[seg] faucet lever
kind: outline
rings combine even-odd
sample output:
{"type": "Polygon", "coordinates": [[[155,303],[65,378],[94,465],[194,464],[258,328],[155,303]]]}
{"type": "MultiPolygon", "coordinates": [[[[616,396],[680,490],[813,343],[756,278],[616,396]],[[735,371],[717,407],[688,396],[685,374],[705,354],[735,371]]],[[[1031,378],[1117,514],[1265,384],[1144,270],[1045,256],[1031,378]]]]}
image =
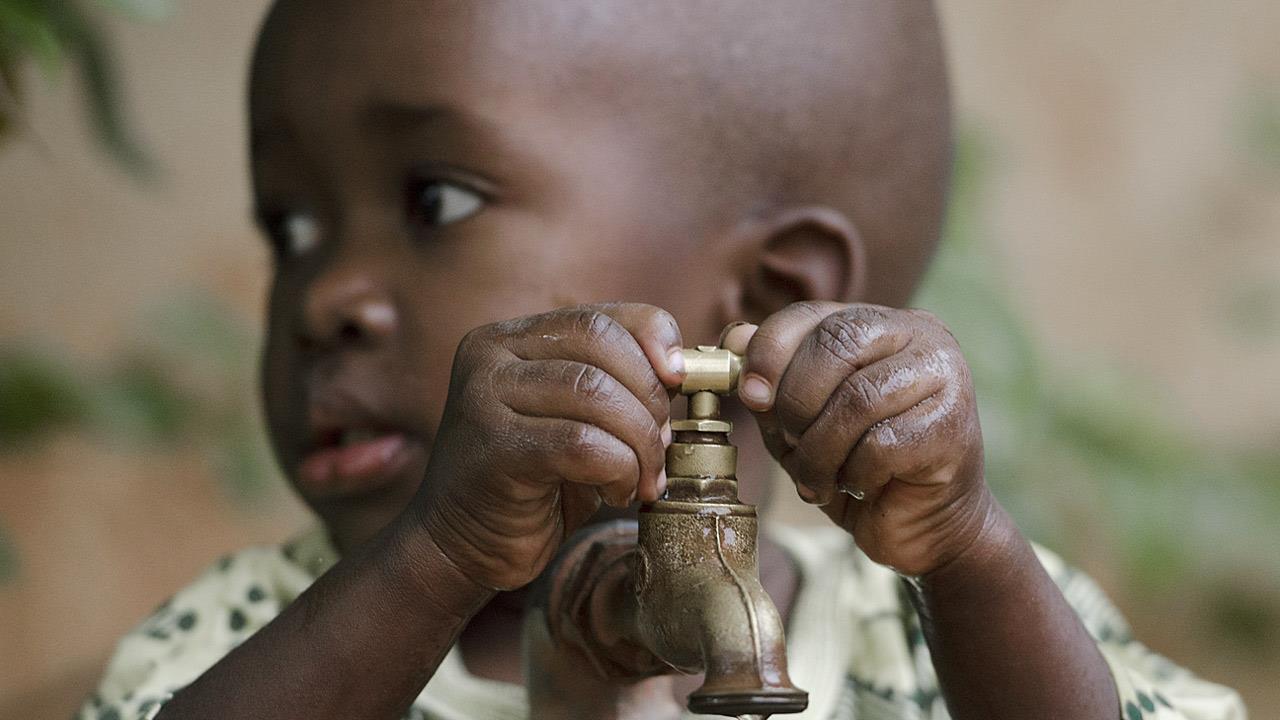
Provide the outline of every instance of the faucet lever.
{"type": "Polygon", "coordinates": [[[691,349],[687,348],[682,350],[686,372],[685,379],[679,391],[684,395],[693,395],[699,392],[710,392],[719,395],[726,395],[736,390],[742,366],[742,357],[726,349],[712,346],[700,346],[691,349]]]}

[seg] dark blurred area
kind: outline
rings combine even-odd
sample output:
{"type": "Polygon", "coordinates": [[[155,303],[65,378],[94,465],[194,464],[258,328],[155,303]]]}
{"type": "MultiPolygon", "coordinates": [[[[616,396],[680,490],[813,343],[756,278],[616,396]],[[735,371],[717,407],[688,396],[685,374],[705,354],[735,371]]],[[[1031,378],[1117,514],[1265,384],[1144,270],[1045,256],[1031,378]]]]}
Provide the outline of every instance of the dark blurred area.
{"type": "MultiPolygon", "coordinates": [[[[1259,718],[1280,696],[1280,368],[1280,4],[1273,2],[995,3],[941,2],[948,31],[961,134],[948,239],[917,304],[937,312],[960,338],[978,383],[991,483],[1027,532],[1093,575],[1118,602],[1145,643],[1213,680],[1237,687],[1259,718]]],[[[219,555],[252,543],[278,542],[308,522],[271,465],[256,405],[255,367],[268,253],[251,228],[245,163],[243,87],[249,49],[265,0],[58,2],[0,0],[0,539],[0,718],[66,718],[93,684],[116,638],[219,555]]],[[[769,509],[779,522],[815,521],[796,500],[769,509]]]]}

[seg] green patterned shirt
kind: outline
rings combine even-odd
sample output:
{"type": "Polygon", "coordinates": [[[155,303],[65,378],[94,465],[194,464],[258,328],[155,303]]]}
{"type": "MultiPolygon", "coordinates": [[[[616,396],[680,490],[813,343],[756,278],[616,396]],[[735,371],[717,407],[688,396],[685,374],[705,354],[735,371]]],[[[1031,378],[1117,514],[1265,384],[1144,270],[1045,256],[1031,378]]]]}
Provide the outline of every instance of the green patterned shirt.
{"type": "MultiPolygon", "coordinates": [[[[899,576],[867,559],[842,530],[831,528],[772,528],[769,533],[797,562],[802,578],[788,621],[788,663],[793,682],[810,693],[810,707],[796,720],[942,720],[948,717],[918,620],[899,576]]],[[[141,720],[154,717],[165,700],[270,621],[336,561],[336,554],[319,526],[281,547],[252,548],[222,559],[121,640],[99,687],[78,713],[79,720],[141,720]]],[[[1117,716],[1125,720],[1244,720],[1246,714],[1238,694],[1227,688],[1204,681],[1153,653],[1132,638],[1126,622],[1090,578],[1069,568],[1055,555],[1037,547],[1038,556],[1096,640],[1113,673],[1121,696],[1117,716]]],[[[529,712],[522,687],[468,675],[456,648],[449,653],[408,714],[414,720],[524,720],[529,712]]]]}

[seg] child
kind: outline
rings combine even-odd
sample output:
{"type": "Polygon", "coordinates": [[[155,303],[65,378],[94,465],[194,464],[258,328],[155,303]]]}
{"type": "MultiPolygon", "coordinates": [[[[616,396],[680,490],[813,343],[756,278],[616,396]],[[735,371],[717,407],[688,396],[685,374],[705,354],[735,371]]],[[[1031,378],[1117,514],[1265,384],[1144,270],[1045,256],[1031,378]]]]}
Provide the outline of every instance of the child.
{"type": "Polygon", "coordinates": [[[803,499],[822,506],[833,526],[808,534],[765,535],[761,578],[789,623],[792,679],[811,693],[810,718],[1243,718],[1235,694],[1195,679],[1128,640],[1123,623],[1090,583],[1047,556],[1043,566],[983,483],[981,438],[968,371],[952,337],[930,314],[902,309],[929,260],[943,211],[950,142],[946,86],[935,14],[928,2],[696,2],[692,0],[496,0],[492,2],[280,0],[263,27],[250,81],[251,153],[258,214],[276,258],[262,379],[268,427],[282,468],[324,526],[279,549],[251,549],[223,560],[124,639],[82,718],[466,718],[663,716],[671,704],[636,705],[653,688],[521,666],[522,587],[536,578],[574,528],[663,494],[663,446],[670,442],[668,391],[682,380],[679,347],[714,339],[725,324],[745,317],[724,342],[746,356],[739,398],[752,415],[738,419],[744,490],[761,487],[768,454],[782,463],[803,499]]]}

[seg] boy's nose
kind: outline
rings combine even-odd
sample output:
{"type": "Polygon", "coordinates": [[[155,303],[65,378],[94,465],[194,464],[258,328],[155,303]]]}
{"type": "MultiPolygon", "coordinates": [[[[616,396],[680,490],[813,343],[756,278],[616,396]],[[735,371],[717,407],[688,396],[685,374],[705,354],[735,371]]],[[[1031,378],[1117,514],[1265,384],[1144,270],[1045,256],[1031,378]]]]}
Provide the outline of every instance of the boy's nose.
{"type": "Polygon", "coordinates": [[[377,344],[387,340],[398,332],[399,319],[397,309],[390,293],[371,270],[349,267],[332,269],[314,280],[307,292],[300,339],[304,347],[336,348],[340,346],[377,344]]]}

